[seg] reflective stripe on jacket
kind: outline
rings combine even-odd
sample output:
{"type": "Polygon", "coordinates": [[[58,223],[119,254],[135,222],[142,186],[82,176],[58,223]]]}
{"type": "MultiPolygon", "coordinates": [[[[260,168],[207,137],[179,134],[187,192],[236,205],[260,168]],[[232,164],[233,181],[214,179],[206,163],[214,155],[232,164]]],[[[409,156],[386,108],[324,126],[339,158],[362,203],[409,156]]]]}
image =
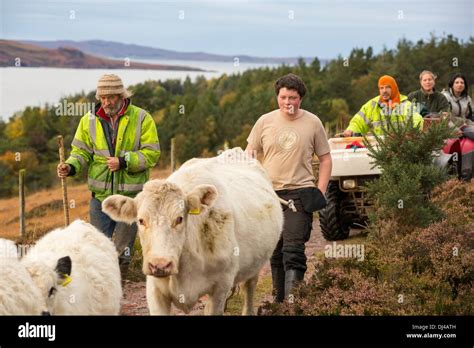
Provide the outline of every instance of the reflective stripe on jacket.
{"type": "Polygon", "coordinates": [[[88,185],[90,190],[95,193],[95,197],[100,201],[113,194],[121,194],[132,197],[142,190],[143,185],[149,178],[150,169],[155,166],[160,156],[160,149],[157,131],[153,118],[144,110],[130,104],[123,115],[119,118],[119,122],[115,149],[115,153],[110,153],[105,134],[98,116],[90,112],[82,117],[76,131],[70,156],[66,162],[74,167],[78,176],[85,166],[89,165],[88,174],[88,185]],[[126,167],[114,172],[109,171],[107,164],[107,157],[125,157],[126,167]]]}
{"type": "Polygon", "coordinates": [[[392,110],[388,109],[379,103],[379,96],[373,98],[366,103],[362,107],[354,116],[351,120],[347,130],[351,130],[355,133],[367,134],[369,132],[379,135],[383,134],[382,131],[382,127],[387,127],[387,120],[390,116],[390,121],[393,123],[399,122],[406,123],[412,116],[414,125],[422,130],[423,124],[423,118],[419,113],[415,111],[413,106],[406,96],[402,95],[400,97],[400,104],[395,106],[392,110]]]}

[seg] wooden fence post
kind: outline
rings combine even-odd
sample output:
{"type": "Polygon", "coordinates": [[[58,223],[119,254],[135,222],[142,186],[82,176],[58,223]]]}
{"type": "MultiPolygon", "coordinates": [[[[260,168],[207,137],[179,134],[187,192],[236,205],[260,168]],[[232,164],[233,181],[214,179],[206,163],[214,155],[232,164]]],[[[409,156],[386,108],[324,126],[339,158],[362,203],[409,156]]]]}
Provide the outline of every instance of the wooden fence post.
{"type": "Polygon", "coordinates": [[[24,192],[25,184],[25,174],[26,170],[22,168],[19,172],[19,198],[20,206],[19,210],[20,218],[20,236],[24,241],[25,233],[26,235],[25,216],[25,190],[24,192]]]}
{"type": "Polygon", "coordinates": [[[174,136],[171,140],[171,169],[173,173],[175,170],[176,163],[175,154],[175,139],[174,136]]]}

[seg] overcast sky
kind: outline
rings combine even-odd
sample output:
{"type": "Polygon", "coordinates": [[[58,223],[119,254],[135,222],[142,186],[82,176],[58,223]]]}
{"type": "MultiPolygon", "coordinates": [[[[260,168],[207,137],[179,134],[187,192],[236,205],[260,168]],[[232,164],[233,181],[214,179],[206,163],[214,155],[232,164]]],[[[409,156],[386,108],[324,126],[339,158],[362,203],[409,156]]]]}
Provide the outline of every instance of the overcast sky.
{"type": "Polygon", "coordinates": [[[80,1],[38,0],[1,0],[0,37],[7,39],[51,40],[84,40],[99,39],[144,45],[180,51],[199,51],[230,55],[243,54],[272,57],[291,56],[302,56],[328,58],[347,55],[352,48],[372,46],[377,53],[383,46],[394,48],[398,40],[403,37],[413,41],[430,38],[430,33],[440,36],[451,34],[460,39],[467,40],[473,36],[474,0],[373,1],[368,0],[304,1],[251,0],[201,1],[195,0],[179,1],[84,0],[80,1]]]}

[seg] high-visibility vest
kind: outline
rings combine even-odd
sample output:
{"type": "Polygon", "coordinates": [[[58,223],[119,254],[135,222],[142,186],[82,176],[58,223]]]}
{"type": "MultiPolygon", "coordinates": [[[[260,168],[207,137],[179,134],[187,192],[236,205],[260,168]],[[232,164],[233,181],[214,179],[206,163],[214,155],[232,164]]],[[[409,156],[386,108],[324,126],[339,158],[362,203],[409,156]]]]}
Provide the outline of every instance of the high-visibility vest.
{"type": "Polygon", "coordinates": [[[410,102],[406,96],[402,95],[400,97],[400,103],[391,109],[390,109],[379,103],[379,96],[373,98],[363,105],[361,109],[357,112],[351,120],[347,130],[351,130],[355,133],[367,134],[369,132],[379,135],[383,134],[382,127],[386,128],[389,119],[394,125],[398,122],[405,123],[411,118],[412,118],[414,126],[422,130],[423,124],[423,117],[414,109],[414,105],[410,102]]]}
{"type": "Polygon", "coordinates": [[[88,188],[95,193],[95,197],[100,201],[113,194],[120,194],[133,197],[142,190],[144,184],[149,178],[150,169],[155,166],[160,156],[160,149],[157,131],[153,118],[144,110],[130,104],[123,115],[119,119],[115,150],[115,154],[110,153],[104,131],[98,116],[93,113],[89,112],[81,118],[72,143],[72,151],[66,162],[74,167],[76,171],[75,175],[79,175],[84,167],[89,166],[88,173],[88,188]],[[108,169],[107,162],[107,157],[125,157],[126,168],[113,172],[108,169]]]}

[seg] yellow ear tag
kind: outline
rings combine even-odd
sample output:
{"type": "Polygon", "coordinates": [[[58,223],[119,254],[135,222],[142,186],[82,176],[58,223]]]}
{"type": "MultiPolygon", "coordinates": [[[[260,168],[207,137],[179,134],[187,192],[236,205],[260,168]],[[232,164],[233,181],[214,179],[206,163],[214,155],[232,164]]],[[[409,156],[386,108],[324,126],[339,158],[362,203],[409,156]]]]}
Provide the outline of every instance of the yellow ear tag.
{"type": "Polygon", "coordinates": [[[198,207],[197,209],[193,209],[188,211],[188,214],[195,215],[199,215],[201,211],[200,210],[198,207]]]}
{"type": "Polygon", "coordinates": [[[65,277],[62,283],[61,282],[61,286],[65,287],[66,286],[72,281],[72,278],[68,275],[64,274],[64,278],[65,277]]]}

